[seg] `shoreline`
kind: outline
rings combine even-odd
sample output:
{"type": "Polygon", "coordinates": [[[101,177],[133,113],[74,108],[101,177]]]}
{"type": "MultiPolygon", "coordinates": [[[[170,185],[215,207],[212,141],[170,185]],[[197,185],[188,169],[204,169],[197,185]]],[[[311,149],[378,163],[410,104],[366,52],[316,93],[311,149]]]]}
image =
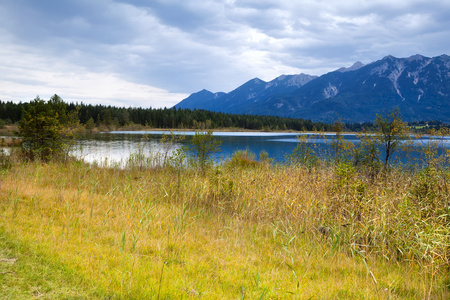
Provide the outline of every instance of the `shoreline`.
{"type": "MultiPolygon", "coordinates": [[[[75,129],[74,131],[80,134],[85,134],[108,133],[115,131],[136,131],[134,132],[143,131],[149,131],[172,132],[195,132],[199,131],[204,132],[208,131],[217,132],[241,132],[264,133],[287,133],[310,134],[336,134],[336,131],[307,131],[285,130],[256,130],[232,127],[228,128],[208,129],[204,129],[196,128],[198,129],[186,128],[156,128],[141,126],[128,126],[120,127],[112,129],[103,127],[96,127],[91,130],[86,129],[81,126],[75,129]]],[[[10,138],[17,137],[16,133],[18,129],[17,125],[6,125],[5,127],[0,129],[0,136],[4,136],[10,138]]],[[[345,131],[340,133],[345,135],[352,134],[362,134],[365,132],[357,131],[353,132],[345,131]]],[[[409,135],[430,136],[434,135],[427,133],[419,134],[409,131],[409,135]]],[[[374,134],[377,132],[366,132],[369,134],[374,134]]]]}

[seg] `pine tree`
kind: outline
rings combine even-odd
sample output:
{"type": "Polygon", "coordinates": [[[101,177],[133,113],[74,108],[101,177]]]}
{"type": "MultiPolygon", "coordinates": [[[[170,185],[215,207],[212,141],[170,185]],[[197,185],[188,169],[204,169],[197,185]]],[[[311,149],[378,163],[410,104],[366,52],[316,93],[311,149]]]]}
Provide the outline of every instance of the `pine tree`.
{"type": "Polygon", "coordinates": [[[22,145],[25,152],[30,159],[39,159],[44,161],[48,161],[53,158],[62,156],[68,150],[67,144],[65,141],[63,127],[59,120],[59,115],[51,103],[47,103],[38,97],[36,97],[27,107],[24,111],[18,126],[18,134],[22,139],[22,145]]]}

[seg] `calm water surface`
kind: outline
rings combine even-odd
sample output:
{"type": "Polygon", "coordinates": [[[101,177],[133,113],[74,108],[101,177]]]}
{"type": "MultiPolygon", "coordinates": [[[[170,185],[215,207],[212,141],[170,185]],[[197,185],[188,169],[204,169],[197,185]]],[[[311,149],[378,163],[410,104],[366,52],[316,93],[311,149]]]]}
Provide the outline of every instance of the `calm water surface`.
{"type": "MultiPolygon", "coordinates": [[[[171,133],[168,131],[114,131],[116,132],[101,133],[83,136],[79,140],[76,147],[73,152],[76,156],[82,158],[87,162],[92,163],[94,162],[112,164],[123,164],[130,155],[139,151],[147,155],[165,151],[160,142],[162,135],[171,133]]],[[[262,151],[266,151],[275,162],[284,162],[286,155],[292,153],[299,141],[298,136],[305,136],[308,142],[323,150],[330,148],[331,141],[335,138],[335,134],[329,133],[314,134],[308,133],[283,133],[261,132],[214,132],[213,135],[222,142],[220,147],[221,151],[215,155],[215,161],[220,161],[230,157],[235,151],[247,149],[257,155],[262,151]]],[[[415,147],[421,147],[431,142],[438,142],[440,149],[450,149],[450,137],[428,137],[414,140],[415,147]]],[[[174,151],[180,148],[185,144],[189,143],[195,133],[191,131],[178,131],[173,134],[186,136],[183,141],[175,143],[169,151],[174,151]]],[[[354,134],[345,134],[344,138],[353,143],[359,143],[359,138],[354,134]]]]}

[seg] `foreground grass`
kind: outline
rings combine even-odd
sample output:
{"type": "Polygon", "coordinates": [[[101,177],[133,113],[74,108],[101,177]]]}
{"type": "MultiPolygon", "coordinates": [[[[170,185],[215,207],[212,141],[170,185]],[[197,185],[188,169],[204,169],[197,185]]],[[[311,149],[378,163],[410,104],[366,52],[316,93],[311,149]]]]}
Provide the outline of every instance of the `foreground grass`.
{"type": "Polygon", "coordinates": [[[336,177],[337,171],[325,168],[310,170],[292,167],[281,168],[266,166],[247,168],[230,168],[223,166],[201,174],[191,170],[156,169],[152,170],[126,170],[94,168],[75,162],[66,164],[18,164],[2,176],[0,192],[1,254],[9,264],[0,276],[5,298],[105,298],[148,299],[196,298],[215,299],[338,299],[412,299],[419,298],[448,299],[450,295],[448,271],[448,223],[438,216],[427,214],[426,219],[414,214],[416,207],[410,195],[413,179],[400,174],[375,182],[354,176],[336,177]],[[13,283],[18,279],[25,284],[17,288],[13,283]],[[42,283],[40,277],[47,278],[48,283],[42,283]]]}
{"type": "Polygon", "coordinates": [[[74,299],[85,298],[94,299],[99,298],[106,294],[96,287],[95,284],[86,282],[75,272],[66,265],[59,262],[57,257],[47,255],[42,253],[37,249],[32,250],[28,245],[21,242],[8,234],[2,226],[0,232],[0,299],[25,299],[34,298],[57,299],[74,299]]]}

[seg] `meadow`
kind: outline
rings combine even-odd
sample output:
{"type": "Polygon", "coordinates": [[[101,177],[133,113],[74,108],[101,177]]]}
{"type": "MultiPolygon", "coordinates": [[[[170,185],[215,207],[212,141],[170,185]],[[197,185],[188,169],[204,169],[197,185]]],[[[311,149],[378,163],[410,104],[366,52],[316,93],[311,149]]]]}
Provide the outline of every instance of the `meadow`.
{"type": "Polygon", "coordinates": [[[448,182],[450,175],[447,169],[430,166],[414,173],[395,168],[373,175],[346,163],[304,165],[300,164],[274,165],[267,161],[255,161],[251,155],[241,152],[225,163],[201,169],[177,164],[175,159],[161,168],[145,162],[140,155],[131,157],[125,168],[104,167],[100,164],[89,165],[77,160],[53,161],[46,163],[15,160],[1,171],[0,205],[0,299],[198,299],[450,299],[449,259],[450,229],[448,182]]]}

